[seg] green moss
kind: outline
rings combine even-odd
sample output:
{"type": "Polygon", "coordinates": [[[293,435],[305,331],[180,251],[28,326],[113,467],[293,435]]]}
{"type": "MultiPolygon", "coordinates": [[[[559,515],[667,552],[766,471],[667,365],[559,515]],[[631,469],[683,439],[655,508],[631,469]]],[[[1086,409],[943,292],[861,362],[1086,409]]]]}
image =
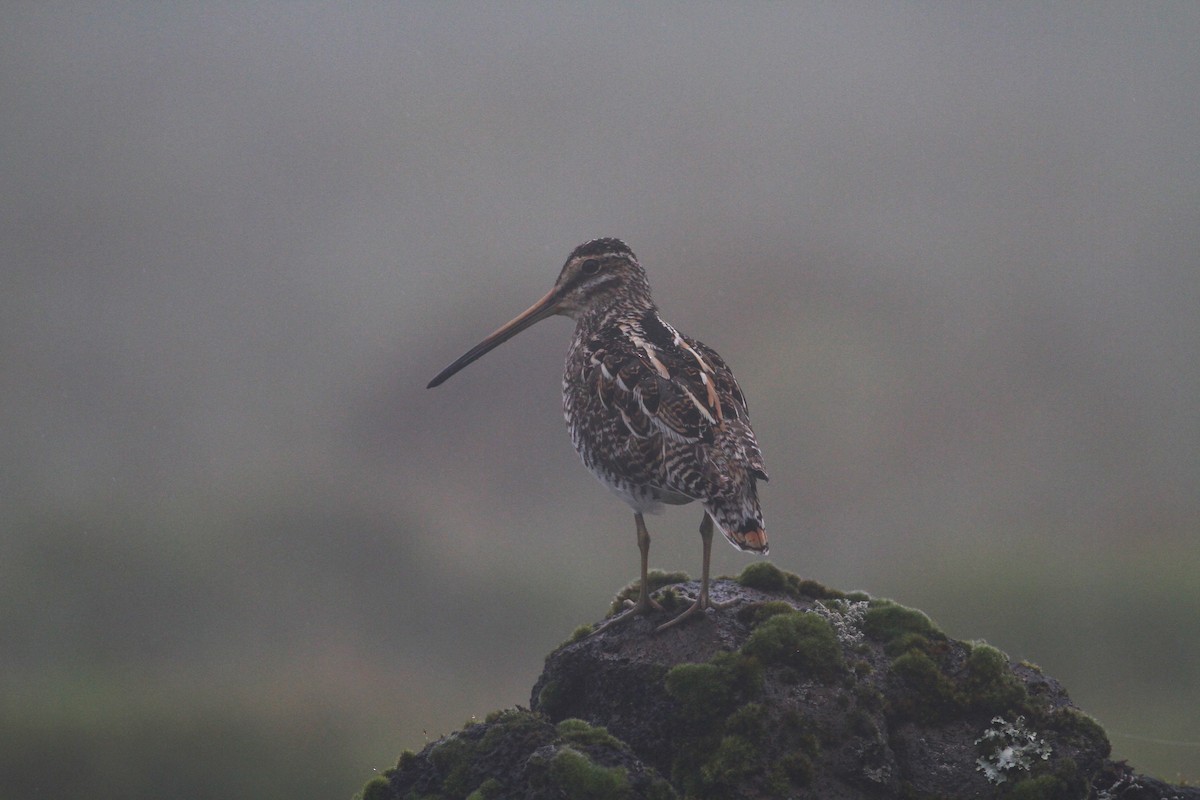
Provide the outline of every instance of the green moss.
{"type": "Polygon", "coordinates": [[[1070,795],[1065,798],[1062,793],[1064,789],[1063,783],[1055,775],[1043,775],[1022,780],[1014,784],[1005,797],[1009,800],[1065,800],[1075,795],[1070,795]]]}
{"type": "Polygon", "coordinates": [[[1014,711],[1028,714],[1028,693],[1023,682],[1011,671],[1008,657],[999,650],[985,643],[972,643],[966,662],[966,675],[963,688],[965,693],[964,704],[971,708],[991,715],[1014,711]]]}
{"type": "Polygon", "coordinates": [[[886,645],[906,636],[909,643],[917,641],[911,635],[917,635],[928,641],[945,639],[944,635],[923,612],[902,606],[888,600],[878,600],[864,613],[863,630],[870,637],[882,642],[886,645]]]}
{"type": "Polygon", "coordinates": [[[769,592],[783,592],[788,588],[787,575],[770,562],[762,561],[750,564],[737,576],[736,581],[742,586],[769,592]]]}
{"type": "Polygon", "coordinates": [[[606,728],[592,725],[583,720],[572,718],[558,723],[556,730],[561,740],[569,744],[582,747],[589,746],[603,746],[618,750],[625,749],[625,744],[609,733],[606,728]]]}
{"type": "MultiPolygon", "coordinates": [[[[782,716],[777,727],[770,732],[772,736],[787,743],[788,753],[779,760],[773,771],[772,782],[776,783],[782,779],[794,786],[805,786],[810,783],[814,774],[814,761],[821,752],[820,743],[816,733],[818,729],[810,719],[796,711],[789,711],[782,716]]],[[[777,790],[775,794],[786,797],[790,792],[777,790]]]]}
{"type": "Polygon", "coordinates": [[[1002,675],[1011,674],[1009,670],[1009,659],[1001,650],[981,641],[969,643],[970,649],[967,659],[967,667],[977,680],[991,681],[997,679],[1002,675]]]}
{"type": "Polygon", "coordinates": [[[572,644],[580,641],[586,638],[592,633],[594,626],[591,624],[584,624],[577,627],[563,644],[572,644]]]}
{"type": "Polygon", "coordinates": [[[779,777],[786,779],[788,783],[799,786],[806,786],[811,783],[815,773],[815,768],[811,757],[806,752],[793,752],[781,759],[778,765],[779,777]]]}
{"type": "Polygon", "coordinates": [[[887,705],[885,697],[883,693],[869,682],[861,681],[854,685],[853,691],[860,707],[869,711],[883,711],[887,705]]]}
{"type": "Polygon", "coordinates": [[[719,653],[712,661],[705,663],[687,663],[677,665],[667,672],[665,682],[668,693],[680,703],[682,716],[691,722],[725,717],[744,701],[757,695],[762,685],[762,667],[756,660],[745,658],[740,652],[719,653]]]}
{"type": "Polygon", "coordinates": [[[471,726],[444,739],[428,750],[426,757],[442,777],[440,793],[454,797],[462,797],[479,788],[479,777],[474,768],[480,756],[520,743],[533,747],[548,741],[553,736],[549,725],[541,716],[522,709],[506,709],[488,714],[485,722],[490,726],[479,736],[477,726],[471,726]]]}
{"type": "Polygon", "coordinates": [[[383,776],[376,776],[365,785],[360,795],[362,800],[395,800],[396,796],[387,778],[383,776]]]}
{"type": "MultiPolygon", "coordinates": [[[[649,570],[647,576],[647,583],[648,591],[652,593],[666,586],[686,582],[691,579],[686,572],[667,572],[660,570],[649,570]]],[[[626,604],[635,602],[639,596],[641,583],[639,579],[625,586],[615,597],[609,611],[610,616],[617,614],[624,610],[626,604]]]]}
{"type": "MultiPolygon", "coordinates": [[[[394,796],[384,775],[370,782],[361,794],[362,800],[491,800],[518,790],[487,774],[498,760],[507,764],[516,757],[535,769],[526,771],[527,788],[547,796],[578,798],[585,800],[626,800],[631,794],[628,772],[621,766],[610,767],[591,759],[591,754],[606,760],[609,753],[619,758],[629,754],[628,746],[602,728],[578,719],[566,719],[553,727],[543,715],[519,708],[492,712],[483,724],[471,725],[437,742],[420,755],[402,754],[400,768],[412,767],[433,773],[437,781],[422,794],[411,792],[402,798],[394,796]]],[[[643,795],[652,800],[678,800],[670,784],[652,776],[643,795]]]]}
{"type": "Polygon", "coordinates": [[[896,658],[891,665],[891,671],[905,681],[913,691],[913,696],[904,707],[892,709],[904,716],[925,721],[937,721],[951,715],[957,710],[959,703],[955,685],[942,671],[929,655],[919,650],[912,650],[896,658]]]}
{"type": "Polygon", "coordinates": [[[692,600],[683,596],[672,587],[667,587],[658,592],[657,596],[657,600],[664,611],[670,612],[690,605],[692,600]]]}
{"type": "Polygon", "coordinates": [[[768,735],[766,723],[767,708],[759,703],[746,703],[728,717],[725,723],[725,730],[729,733],[745,737],[753,741],[763,741],[768,735]]]}
{"type": "Polygon", "coordinates": [[[919,633],[908,632],[900,634],[888,641],[884,646],[885,653],[893,658],[912,650],[919,650],[928,654],[932,654],[934,650],[934,644],[925,636],[919,633]]]}
{"type": "MultiPolygon", "coordinates": [[[[837,648],[836,638],[827,622],[816,615],[792,611],[770,617],[759,629],[769,625],[782,626],[780,631],[768,630],[757,640],[767,658],[762,660],[749,644],[740,651],[720,654],[709,663],[678,665],[667,674],[667,689],[680,703],[679,718],[674,722],[685,735],[673,744],[672,779],[685,797],[707,800],[724,799],[735,793],[758,792],[755,796],[784,797],[812,781],[814,759],[821,749],[810,720],[793,711],[777,717],[769,705],[758,702],[765,662],[777,656],[786,662],[794,658],[787,648],[804,650],[813,640],[837,648]]],[[[807,670],[824,663],[841,664],[839,649],[837,660],[804,662],[807,670]]]]}
{"type": "Polygon", "coordinates": [[[643,790],[646,800],[680,800],[681,795],[677,794],[671,784],[664,779],[657,779],[647,788],[643,790]]]}
{"type": "Polygon", "coordinates": [[[1039,725],[1054,732],[1058,738],[1066,740],[1072,744],[1083,749],[1099,746],[1104,757],[1110,754],[1111,746],[1105,730],[1094,718],[1077,708],[1068,706],[1064,706],[1042,715],[1039,719],[1039,725]]]}
{"type": "Polygon", "coordinates": [[[691,579],[687,572],[677,571],[667,572],[662,570],[652,569],[648,571],[647,579],[647,583],[650,593],[669,585],[673,585],[687,582],[691,579]]]}
{"type": "Polygon", "coordinates": [[[482,783],[476,790],[469,795],[466,800],[489,800],[489,798],[498,797],[503,789],[503,785],[497,779],[489,778],[482,783]]]}
{"type": "Polygon", "coordinates": [[[567,797],[583,800],[617,800],[626,796],[629,788],[626,770],[618,767],[604,767],[593,762],[585,755],[568,746],[563,746],[549,762],[549,777],[554,787],[564,792],[567,797]]]}
{"type": "MultiPolygon", "coordinates": [[[[841,592],[830,588],[814,580],[808,579],[798,579],[793,584],[795,592],[802,597],[825,600],[830,599],[844,599],[845,595],[841,592]]],[[[795,576],[789,574],[789,578],[795,578],[795,576]]]]}
{"type": "Polygon", "coordinates": [[[796,612],[796,608],[786,601],[768,601],[760,603],[755,603],[743,608],[739,612],[739,616],[753,627],[774,616],[796,612]]]}
{"type": "Polygon", "coordinates": [[[489,724],[502,723],[521,723],[530,718],[530,713],[518,708],[502,709],[494,710],[485,715],[484,722],[489,724]]]}
{"type": "Polygon", "coordinates": [[[679,800],[679,796],[674,790],[669,783],[664,780],[658,779],[644,790],[645,800],[679,800]]]}
{"type": "MultiPolygon", "coordinates": [[[[665,683],[668,692],[679,704],[675,724],[684,736],[673,745],[672,778],[687,797],[712,798],[727,796],[728,792],[713,787],[723,786],[734,764],[727,763],[737,742],[725,741],[730,735],[743,742],[764,739],[768,728],[764,719],[765,707],[751,701],[761,692],[763,668],[759,661],[740,652],[723,652],[706,663],[677,665],[666,674],[665,683]]],[[[761,757],[752,757],[748,763],[762,769],[761,757]]]]}
{"type": "Polygon", "coordinates": [[[956,650],[942,641],[930,640],[929,636],[942,637],[923,614],[888,604],[874,622],[876,634],[888,641],[884,648],[895,656],[890,668],[893,674],[905,681],[913,691],[913,696],[904,700],[904,706],[891,711],[914,719],[933,722],[970,712],[992,715],[1026,715],[1032,717],[1039,713],[1037,703],[1031,698],[1023,681],[1012,671],[1009,659],[1003,652],[983,642],[971,643],[960,670],[952,680],[942,665],[956,650]]]}
{"type": "Polygon", "coordinates": [[[471,765],[476,752],[475,743],[466,740],[457,734],[453,734],[429,751],[428,757],[440,774],[445,776],[442,781],[442,792],[463,797],[474,788],[470,775],[471,765]]]}
{"type": "Polygon", "coordinates": [[[845,666],[837,636],[829,622],[817,614],[794,612],[770,617],[753,631],[743,648],[743,652],[756,657],[765,665],[789,666],[809,675],[828,680],[844,671],[845,666]]]}
{"type": "Polygon", "coordinates": [[[711,663],[684,663],[673,667],[666,676],[666,687],[670,695],[688,708],[695,707],[716,707],[729,708],[737,696],[736,688],[732,685],[727,671],[711,663]]]}
{"type": "Polygon", "coordinates": [[[700,769],[700,775],[703,787],[710,796],[726,796],[740,785],[757,776],[762,767],[757,749],[753,743],[744,736],[729,735],[722,738],[715,752],[700,769]]]}
{"type": "Polygon", "coordinates": [[[735,579],[742,586],[768,592],[783,593],[798,599],[837,599],[845,597],[843,593],[830,589],[815,581],[801,578],[796,575],[782,571],[769,562],[762,561],[749,564],[735,579]]]}
{"type": "Polygon", "coordinates": [[[524,710],[512,709],[506,711],[490,714],[487,720],[494,724],[479,741],[477,749],[484,752],[489,752],[503,746],[504,742],[516,739],[528,740],[542,733],[547,723],[537,715],[524,710]]]}
{"type": "MultiPolygon", "coordinates": [[[[813,780],[815,759],[820,754],[819,728],[795,711],[777,715],[769,704],[757,702],[762,691],[763,671],[770,667],[781,680],[789,671],[798,680],[835,677],[847,671],[835,630],[823,616],[797,611],[787,603],[765,603],[741,613],[758,622],[744,646],[738,651],[721,653],[705,664],[679,664],[666,673],[666,689],[679,705],[674,724],[681,733],[672,746],[671,778],[683,796],[700,800],[726,798],[735,793],[767,797],[787,797],[813,780]]],[[[791,593],[800,583],[799,579],[759,566],[750,573],[752,582],[763,578],[769,583],[777,573],[784,575],[791,593]]]]}

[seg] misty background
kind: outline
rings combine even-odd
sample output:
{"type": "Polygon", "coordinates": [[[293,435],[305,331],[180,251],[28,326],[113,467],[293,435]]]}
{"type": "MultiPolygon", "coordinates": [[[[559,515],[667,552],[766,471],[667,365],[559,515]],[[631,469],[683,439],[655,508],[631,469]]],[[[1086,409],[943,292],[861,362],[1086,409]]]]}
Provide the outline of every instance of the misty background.
{"type": "MultiPolygon", "coordinates": [[[[719,350],[740,378],[772,479],[761,491],[774,564],[837,588],[863,590],[926,610],[952,636],[982,639],[1041,666],[1109,730],[1117,757],[1164,779],[1200,781],[1200,12],[1198,4],[622,4],[290,4],[25,3],[6,7],[0,38],[0,785],[5,797],[348,797],[399,755],[494,709],[526,703],[544,655],[581,623],[595,620],[638,568],[632,514],[581,467],[562,426],[559,392],[570,321],[547,320],[430,392],[424,384],[443,366],[543,294],[575,244],[600,235],[625,238],[646,267],[664,318],[719,350]]],[[[651,518],[652,566],[699,573],[698,506],[651,518]]],[[[736,574],[754,558],[718,543],[713,571],[736,574]]]]}

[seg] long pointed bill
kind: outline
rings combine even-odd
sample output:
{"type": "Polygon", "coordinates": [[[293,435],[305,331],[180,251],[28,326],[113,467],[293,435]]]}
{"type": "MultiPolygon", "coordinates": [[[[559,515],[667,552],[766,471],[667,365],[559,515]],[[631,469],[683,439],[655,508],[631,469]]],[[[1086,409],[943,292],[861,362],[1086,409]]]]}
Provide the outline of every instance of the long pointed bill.
{"type": "Polygon", "coordinates": [[[537,322],[553,314],[558,297],[557,289],[553,289],[518,316],[495,331],[444,369],[427,384],[427,388],[436,387],[453,375],[488,352],[537,322]]]}

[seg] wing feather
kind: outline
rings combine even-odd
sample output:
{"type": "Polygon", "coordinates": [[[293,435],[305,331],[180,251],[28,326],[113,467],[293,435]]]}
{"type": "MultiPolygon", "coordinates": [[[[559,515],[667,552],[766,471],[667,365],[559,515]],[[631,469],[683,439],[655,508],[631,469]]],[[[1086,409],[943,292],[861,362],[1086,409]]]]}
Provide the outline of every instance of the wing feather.
{"type": "Polygon", "coordinates": [[[650,310],[640,319],[628,320],[608,330],[603,338],[589,343],[590,354],[581,376],[604,408],[609,410],[631,436],[642,440],[657,434],[672,444],[710,446],[716,443],[758,477],[767,479],[762,455],[750,427],[745,398],[730,369],[716,351],[696,340],[684,337],[650,310]]]}

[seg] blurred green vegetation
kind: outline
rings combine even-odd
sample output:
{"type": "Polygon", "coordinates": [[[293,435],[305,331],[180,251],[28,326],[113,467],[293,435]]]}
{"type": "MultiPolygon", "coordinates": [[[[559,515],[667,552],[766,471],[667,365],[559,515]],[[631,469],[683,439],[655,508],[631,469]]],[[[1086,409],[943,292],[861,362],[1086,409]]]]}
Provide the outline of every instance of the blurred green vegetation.
{"type": "MultiPolygon", "coordinates": [[[[521,640],[520,627],[541,628],[550,641],[567,631],[561,611],[553,611],[562,578],[547,574],[544,585],[520,587],[503,573],[492,583],[445,572],[434,552],[383,509],[372,510],[310,490],[286,492],[254,507],[172,508],[149,514],[129,508],[101,513],[5,515],[8,534],[0,543],[0,666],[0,783],[11,797],[84,795],[99,798],[287,796],[293,798],[347,798],[375,771],[390,767],[398,752],[461,724],[463,703],[479,714],[525,699],[510,688],[531,686],[545,648],[540,640],[521,640]],[[494,616],[474,613],[481,606],[497,610],[513,627],[497,629],[494,616]],[[532,604],[546,618],[531,627],[520,611],[532,604]]],[[[1147,549],[1112,559],[1105,553],[1073,554],[1028,546],[1030,561],[1018,565],[995,549],[926,560],[919,576],[893,573],[904,586],[902,600],[928,609],[952,635],[989,639],[1061,679],[1078,703],[1112,731],[1117,757],[1130,757],[1137,768],[1172,780],[1197,780],[1195,749],[1142,742],[1122,735],[1173,738],[1163,731],[1187,731],[1200,700],[1195,637],[1180,636],[1200,615],[1200,588],[1191,579],[1197,566],[1147,549]]],[[[599,613],[607,598],[581,601],[599,613]]]]}
{"type": "MultiPolygon", "coordinates": [[[[390,767],[401,750],[419,744],[422,730],[438,722],[436,710],[474,701],[469,685],[498,633],[485,630],[468,606],[497,603],[486,581],[464,594],[439,591],[449,580],[390,517],[346,506],[317,492],[297,491],[242,509],[226,507],[161,510],[153,514],[131,508],[72,514],[6,513],[0,553],[0,780],[6,797],[79,796],[122,798],[284,796],[296,798],[347,797],[375,770],[390,767]]],[[[489,663],[503,675],[512,673],[502,652],[489,663]]],[[[507,601],[523,603],[521,591],[508,590],[507,601]]]]}
{"type": "Polygon", "coordinates": [[[215,689],[184,685],[142,685],[132,688],[109,676],[97,675],[44,682],[37,691],[53,695],[55,708],[47,709],[34,697],[6,699],[0,735],[0,779],[7,797],[87,797],[116,798],[342,797],[362,776],[356,749],[366,745],[354,729],[355,722],[344,707],[245,701],[215,689]]]}

